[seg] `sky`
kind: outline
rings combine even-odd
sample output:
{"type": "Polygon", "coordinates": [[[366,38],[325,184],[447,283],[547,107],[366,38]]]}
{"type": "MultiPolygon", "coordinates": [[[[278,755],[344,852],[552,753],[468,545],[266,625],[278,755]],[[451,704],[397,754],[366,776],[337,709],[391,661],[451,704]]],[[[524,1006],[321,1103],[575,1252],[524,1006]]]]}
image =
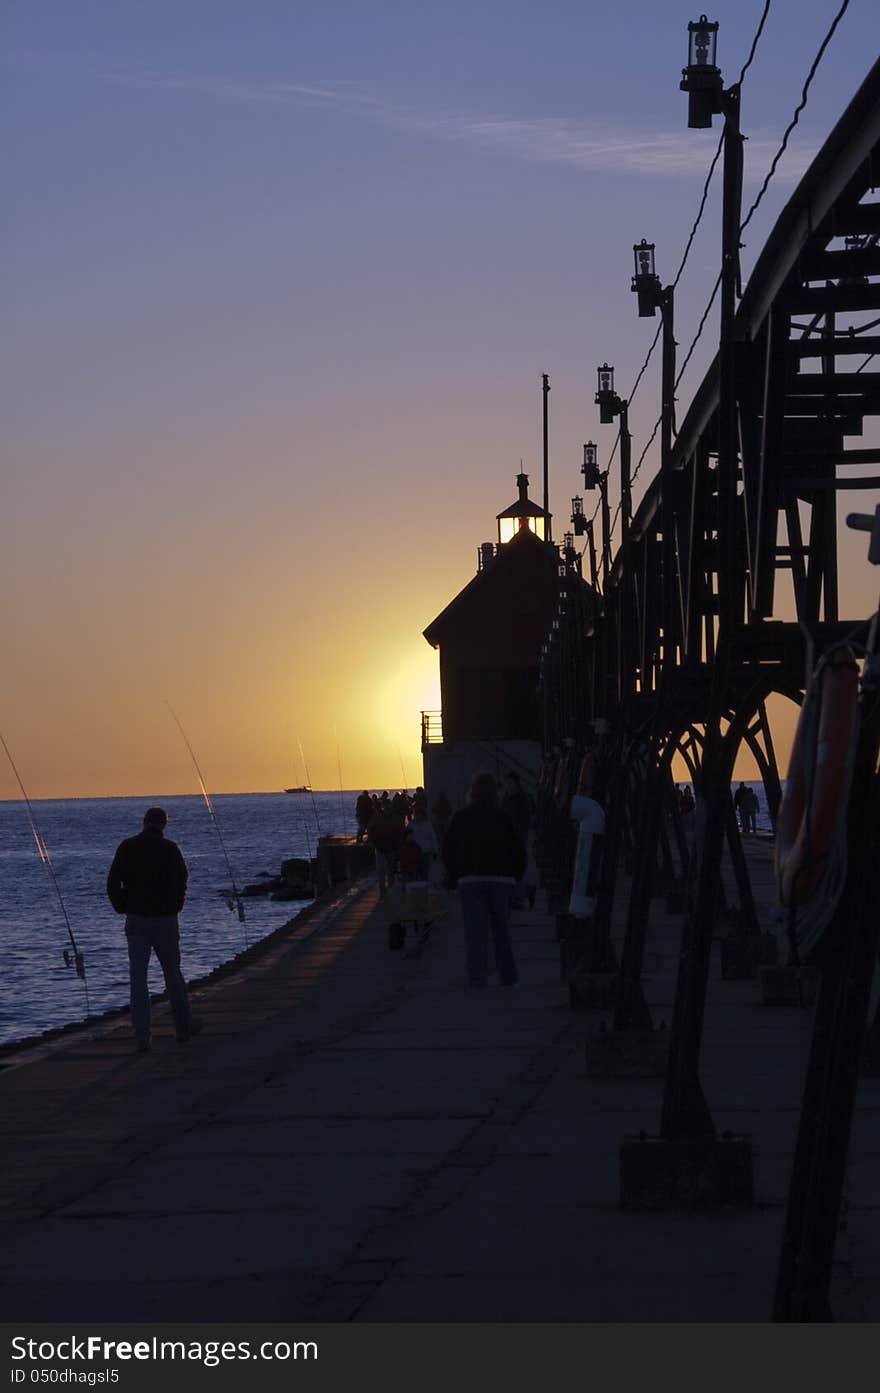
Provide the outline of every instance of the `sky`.
{"type": "MultiPolygon", "coordinates": [[[[689,131],[680,80],[692,11],[666,0],[610,7],[583,0],[448,0],[442,5],[286,0],[0,0],[0,139],[5,211],[0,226],[3,454],[0,724],[31,798],[192,792],[195,774],[168,705],[181,719],[212,791],[273,790],[291,784],[353,788],[420,783],[419,710],[439,707],[438,659],[421,632],[468,580],[523,467],[541,501],[540,374],[550,374],[550,502],[560,538],[579,487],[583,440],[596,440],[602,466],[614,441],[593,405],[596,365],[611,362],[624,395],[645,356],[656,322],[638,319],[629,287],[633,242],[649,238],[663,283],[675,275],[719,131],[689,131]]],[[[747,197],[764,176],[838,1],[774,0],[742,97],[747,197]]],[[[818,71],[790,147],[747,234],[746,274],[786,199],[871,65],[878,47],[875,0],[852,0],[818,71]]],[[[689,344],[718,270],[720,184],[716,184],[676,298],[677,337],[689,344]]],[[[744,64],[764,3],[718,3],[718,63],[728,84],[744,64]]],[[[858,616],[876,604],[876,583],[860,546],[851,552],[843,597],[858,616]]],[[[637,453],[659,412],[659,360],[654,360],[629,414],[637,453]]],[[[713,318],[678,393],[680,420],[713,352],[713,318]]],[[[0,766],[0,798],[19,794],[10,770],[0,766]]]]}

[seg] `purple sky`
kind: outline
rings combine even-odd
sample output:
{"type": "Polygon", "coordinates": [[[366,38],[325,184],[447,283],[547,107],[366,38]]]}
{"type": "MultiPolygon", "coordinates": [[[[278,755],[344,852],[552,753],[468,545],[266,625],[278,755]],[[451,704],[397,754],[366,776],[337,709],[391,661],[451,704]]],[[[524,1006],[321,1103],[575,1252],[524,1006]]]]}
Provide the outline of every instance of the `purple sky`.
{"type": "MultiPolygon", "coordinates": [[[[0,724],[33,796],[186,791],[193,775],[163,701],[179,710],[213,789],[273,788],[300,781],[299,740],[319,786],[354,785],[418,778],[419,707],[437,705],[436,660],[420,632],[472,574],[477,544],[493,535],[495,513],[513,500],[520,458],[540,493],[540,373],[551,374],[551,503],[561,536],[578,485],[582,441],[592,437],[606,459],[614,437],[592,406],[596,364],[611,361],[626,394],[656,327],[638,319],[629,287],[632,242],[653,239],[663,280],[676,270],[719,132],[689,130],[679,81],[692,11],[668,4],[448,3],[429,15],[413,4],[194,0],[33,0],[3,9],[3,363],[4,475],[2,620],[5,656],[0,724]]],[[[837,5],[775,0],[742,95],[748,195],[763,176],[837,5]]],[[[853,0],[821,65],[787,156],[748,234],[747,273],[781,205],[876,57],[876,5],[853,0]]],[[[677,295],[678,338],[688,345],[718,269],[717,186],[677,295]]],[[[718,63],[730,83],[745,60],[763,3],[718,4],[718,63]]],[[[630,412],[637,453],[657,416],[659,361],[630,412]]],[[[682,414],[713,350],[714,318],[679,393],[682,414]]],[[[874,579],[856,556],[848,584],[855,605],[874,579]]],[[[10,774],[0,770],[0,797],[16,794],[10,774]]]]}

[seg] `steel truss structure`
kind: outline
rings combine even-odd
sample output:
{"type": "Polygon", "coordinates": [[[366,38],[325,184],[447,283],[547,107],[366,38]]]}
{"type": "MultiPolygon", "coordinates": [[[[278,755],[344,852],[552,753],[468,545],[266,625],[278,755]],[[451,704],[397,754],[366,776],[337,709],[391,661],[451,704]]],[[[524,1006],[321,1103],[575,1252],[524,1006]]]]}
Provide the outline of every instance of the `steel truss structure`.
{"type": "MultiPolygon", "coordinates": [[[[880,444],[852,447],[880,407],[880,279],[880,62],[871,71],[780,215],[726,329],[722,304],[722,343],[674,438],[669,430],[658,473],[631,514],[628,471],[622,480],[620,545],[610,557],[606,480],[600,568],[591,523],[586,528],[591,581],[602,600],[588,610],[565,594],[541,664],[547,769],[539,790],[545,859],[570,799],[582,753],[594,747],[607,820],[594,920],[581,964],[596,971],[614,961],[608,933],[618,871],[631,870],[624,945],[616,969],[615,1029],[652,1028],[640,981],[651,896],[662,890],[683,913],[682,945],[660,1130],[665,1139],[712,1136],[715,1129],[698,1071],[712,942],[722,906],[721,860],[728,846],[740,901],[733,928],[745,937],[759,930],[730,795],[734,764],[741,747],[750,750],[762,774],[772,817],[780,804],[780,783],[765,703],[775,693],[800,703],[817,657],[844,639],[865,650],[872,596],[859,615],[842,614],[838,546],[838,494],[880,489],[880,444]],[[673,795],[672,760],[684,759],[699,799],[694,832],[682,824],[673,795]]],[[[817,1026],[827,1067],[806,1081],[813,1126],[802,1125],[792,1183],[775,1318],[829,1319],[827,1289],[858,1068],[868,1009],[865,987],[877,955],[878,917],[863,883],[869,872],[868,847],[880,845],[876,713],[865,698],[852,810],[849,882],[832,936],[836,951],[823,959],[817,1026]]]]}

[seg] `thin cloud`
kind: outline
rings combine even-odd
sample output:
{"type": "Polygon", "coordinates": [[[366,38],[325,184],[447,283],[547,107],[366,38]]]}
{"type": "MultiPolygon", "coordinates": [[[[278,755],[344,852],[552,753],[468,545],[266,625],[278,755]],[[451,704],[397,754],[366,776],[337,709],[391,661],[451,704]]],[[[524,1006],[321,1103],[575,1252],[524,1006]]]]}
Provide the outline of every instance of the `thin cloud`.
{"type": "MultiPolygon", "coordinates": [[[[458,111],[427,111],[390,102],[354,83],[334,81],[292,82],[251,82],[221,75],[204,75],[144,69],[128,63],[75,59],[65,56],[21,52],[16,56],[34,59],[52,58],[66,68],[110,83],[206,96],[215,99],[278,107],[297,106],[330,110],[404,133],[453,142],[489,153],[534,163],[563,165],[585,173],[605,172],[629,175],[679,176],[705,171],[715,144],[690,137],[685,130],[651,132],[616,128],[554,116],[526,118],[502,114],[480,114],[458,111]]],[[[746,141],[746,182],[761,179],[777,150],[777,138],[757,132],[746,141]]],[[[802,175],[816,151],[800,145],[788,151],[776,177],[791,182],[802,175]]]]}

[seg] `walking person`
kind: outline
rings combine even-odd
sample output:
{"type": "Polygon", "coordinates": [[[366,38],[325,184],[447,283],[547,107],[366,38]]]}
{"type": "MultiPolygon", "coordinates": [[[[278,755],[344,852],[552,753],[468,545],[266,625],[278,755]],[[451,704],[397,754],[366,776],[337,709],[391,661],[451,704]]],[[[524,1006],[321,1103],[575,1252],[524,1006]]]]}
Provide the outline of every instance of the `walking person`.
{"type": "Polygon", "coordinates": [[[357,798],[355,806],[355,813],[358,827],[356,842],[359,843],[366,840],[368,827],[373,815],[374,808],[373,801],[366,788],[357,798]]]}
{"type": "Polygon", "coordinates": [[[734,806],[739,819],[741,832],[747,831],[746,818],[746,806],[748,799],[748,790],[744,782],[741,781],[733,797],[734,806]]]}
{"type": "Polygon", "coordinates": [[[417,801],[414,806],[413,817],[409,828],[414,839],[422,851],[426,878],[430,881],[434,880],[433,868],[436,864],[438,855],[438,844],[434,829],[428,816],[426,803],[417,801]]]}
{"type": "Polygon", "coordinates": [[[386,796],[386,802],[380,801],[379,807],[369,825],[368,832],[368,840],[374,849],[377,869],[380,898],[384,898],[397,872],[398,853],[404,836],[404,821],[393,815],[386,796]]]}
{"type": "Polygon", "coordinates": [[[178,1042],[182,1043],[201,1030],[201,1024],[192,1018],[186,984],[181,971],[178,916],[186,899],[188,868],[178,845],[164,836],[168,816],[162,808],[153,807],[145,811],[142,832],[123,841],[116,850],[107,879],[107,894],[116,912],[126,916],[125,925],[129,959],[131,1019],[139,1053],[151,1049],[151,1009],[148,982],[148,965],[154,949],[162,969],[178,1042]]]}
{"type": "Polygon", "coordinates": [[[523,876],[527,861],[526,848],[510,817],[500,808],[496,781],[489,772],[475,775],[471,785],[468,805],[454,814],[443,842],[442,854],[450,884],[458,886],[465,937],[468,980],[471,988],[482,989],[488,986],[488,941],[491,933],[497,970],[502,986],[516,986],[518,976],[509,930],[510,905],[516,883],[523,876]]]}
{"type": "Polygon", "coordinates": [[[537,877],[533,867],[533,859],[531,851],[531,829],[534,812],[534,803],[530,795],[522,787],[518,774],[514,771],[509,771],[505,777],[501,802],[501,807],[510,817],[526,849],[527,855],[527,866],[516,892],[513,903],[518,906],[527,898],[530,908],[534,907],[537,884],[537,877]]]}

